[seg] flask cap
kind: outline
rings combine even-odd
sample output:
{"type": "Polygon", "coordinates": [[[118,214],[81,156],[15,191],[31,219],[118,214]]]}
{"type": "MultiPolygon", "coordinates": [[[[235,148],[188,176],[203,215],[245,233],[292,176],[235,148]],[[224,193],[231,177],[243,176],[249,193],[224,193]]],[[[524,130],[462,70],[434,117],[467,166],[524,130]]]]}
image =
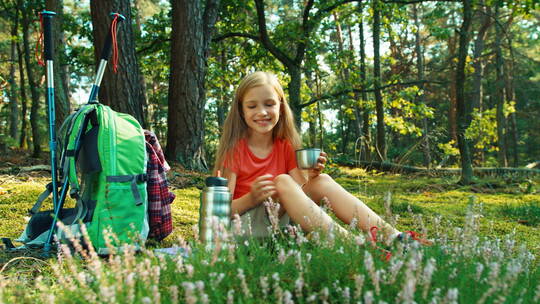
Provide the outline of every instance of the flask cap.
{"type": "Polygon", "coordinates": [[[211,176],[206,178],[205,183],[207,187],[211,187],[222,186],[226,187],[228,182],[227,179],[220,177],[211,176]]]}

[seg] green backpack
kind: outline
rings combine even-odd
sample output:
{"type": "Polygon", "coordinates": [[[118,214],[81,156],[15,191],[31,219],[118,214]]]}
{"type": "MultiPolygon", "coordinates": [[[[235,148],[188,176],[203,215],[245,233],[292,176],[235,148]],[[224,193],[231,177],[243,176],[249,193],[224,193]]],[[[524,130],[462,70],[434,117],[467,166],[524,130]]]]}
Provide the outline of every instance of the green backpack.
{"type": "MultiPolygon", "coordinates": [[[[76,199],[76,207],[62,209],[58,219],[67,227],[63,230],[57,228],[56,235],[60,241],[67,241],[70,235],[82,239],[81,225],[85,225],[91,243],[98,252],[104,254],[108,253],[105,238],[109,239],[112,246],[118,247],[124,244],[134,244],[138,246],[145,242],[148,234],[146,172],[147,158],[144,133],[139,123],[131,115],[115,112],[110,107],[97,103],[90,103],[82,106],[78,111],[67,118],[60,133],[65,133],[60,164],[61,183],[69,185],[71,197],[76,199]],[[108,230],[114,237],[107,237],[108,230]],[[65,233],[68,228],[71,233],[65,233]],[[79,144],[76,138],[80,137],[79,144]]],[[[33,215],[18,241],[28,246],[43,246],[52,222],[51,210],[38,212],[44,199],[49,196],[53,187],[49,185],[47,190],[43,193],[30,211],[33,215]]],[[[67,191],[67,187],[61,187],[60,192],[67,191]]]]}

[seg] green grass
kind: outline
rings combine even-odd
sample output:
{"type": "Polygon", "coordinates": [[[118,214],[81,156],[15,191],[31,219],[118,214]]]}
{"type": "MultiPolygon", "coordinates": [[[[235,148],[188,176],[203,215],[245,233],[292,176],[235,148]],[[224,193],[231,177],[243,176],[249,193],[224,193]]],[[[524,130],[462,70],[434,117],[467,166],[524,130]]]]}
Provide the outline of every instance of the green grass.
{"type": "MultiPolygon", "coordinates": [[[[0,301],[28,303],[84,303],[88,302],[149,303],[172,303],[176,297],[184,303],[196,298],[199,302],[220,303],[231,297],[238,303],[272,303],[285,301],[290,296],[295,303],[322,302],[364,302],[371,297],[388,303],[403,302],[407,299],[407,284],[414,284],[414,302],[428,303],[435,298],[440,302],[456,294],[458,303],[494,302],[498,296],[503,303],[512,303],[522,298],[524,304],[540,301],[540,271],[537,259],[540,252],[540,192],[538,180],[499,181],[486,179],[472,186],[460,187],[453,178],[369,174],[359,169],[335,169],[338,182],[380,214],[397,219],[397,227],[402,230],[426,231],[429,237],[435,240],[435,246],[418,248],[410,246],[404,254],[400,246],[392,247],[393,257],[389,262],[384,261],[379,250],[365,243],[361,234],[355,239],[304,238],[278,235],[275,241],[238,243],[228,241],[236,247],[224,248],[219,252],[208,252],[193,242],[193,227],[198,221],[199,190],[197,181],[182,189],[173,189],[177,197],[173,205],[173,219],[175,231],[161,243],[152,246],[186,246],[192,253],[188,258],[155,256],[151,250],[134,256],[129,253],[109,259],[91,259],[85,262],[68,256],[61,260],[25,259],[13,260],[13,256],[0,253],[0,268],[6,267],[0,274],[0,301]],[[260,281],[268,283],[268,292],[260,281]],[[383,206],[390,202],[390,212],[383,206]]],[[[0,176],[0,236],[17,237],[24,227],[26,210],[30,208],[48,180],[44,178],[0,176]]]]}

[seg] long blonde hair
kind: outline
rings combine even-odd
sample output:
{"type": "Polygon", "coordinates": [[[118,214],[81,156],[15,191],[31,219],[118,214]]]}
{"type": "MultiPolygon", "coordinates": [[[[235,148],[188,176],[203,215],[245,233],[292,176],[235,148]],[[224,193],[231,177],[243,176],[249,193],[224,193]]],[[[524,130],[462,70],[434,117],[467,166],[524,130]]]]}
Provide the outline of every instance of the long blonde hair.
{"type": "Polygon", "coordinates": [[[240,83],[236,90],[234,99],[229,112],[223,126],[223,132],[216,155],[216,159],[214,169],[214,175],[219,170],[223,170],[224,160],[233,161],[233,157],[232,153],[239,140],[247,136],[248,127],[245,121],[242,109],[242,104],[244,96],[249,89],[263,85],[269,85],[274,88],[279,98],[280,104],[280,117],[277,124],[273,130],[273,138],[289,140],[294,150],[300,148],[301,144],[300,137],[295,125],[293,115],[285,96],[283,89],[275,75],[271,73],[259,71],[246,76],[240,83]]]}

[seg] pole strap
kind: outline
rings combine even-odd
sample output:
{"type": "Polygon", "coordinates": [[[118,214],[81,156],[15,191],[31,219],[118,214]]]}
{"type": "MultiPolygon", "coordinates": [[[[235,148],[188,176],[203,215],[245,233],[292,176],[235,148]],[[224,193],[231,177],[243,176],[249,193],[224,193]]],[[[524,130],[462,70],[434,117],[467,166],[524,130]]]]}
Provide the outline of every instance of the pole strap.
{"type": "Polygon", "coordinates": [[[120,16],[118,13],[116,13],[113,20],[111,24],[111,28],[112,48],[113,46],[112,55],[112,61],[113,69],[114,73],[117,73],[118,63],[118,57],[119,59],[118,51],[119,53],[117,38],[117,24],[119,20],[120,16]]]}

